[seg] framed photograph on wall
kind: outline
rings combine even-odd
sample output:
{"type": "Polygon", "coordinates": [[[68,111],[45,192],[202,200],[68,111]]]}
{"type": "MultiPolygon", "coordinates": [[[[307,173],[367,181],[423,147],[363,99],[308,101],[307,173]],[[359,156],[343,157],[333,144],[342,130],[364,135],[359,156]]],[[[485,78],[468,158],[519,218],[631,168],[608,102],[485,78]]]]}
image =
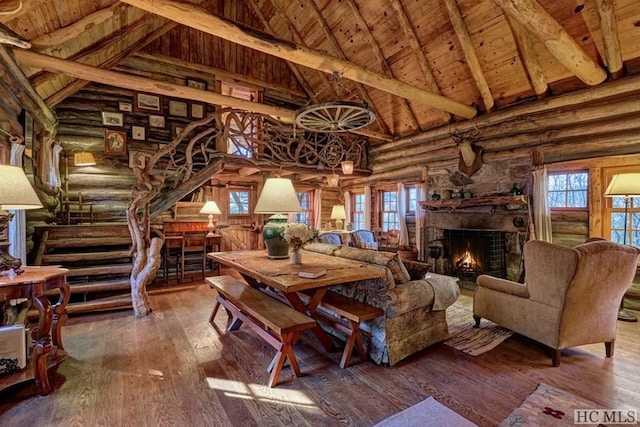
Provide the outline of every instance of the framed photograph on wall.
{"type": "Polygon", "coordinates": [[[206,90],[207,88],[207,83],[205,80],[189,78],[187,80],[187,86],[193,88],[201,90],[206,90]]]}
{"type": "Polygon", "coordinates": [[[135,93],[135,101],[134,106],[137,111],[143,111],[162,112],[162,97],[159,95],[143,93],[135,93]]]}
{"type": "Polygon", "coordinates": [[[199,119],[204,118],[205,114],[205,104],[192,102],[190,105],[190,118],[195,119],[199,119]]]}
{"type": "Polygon", "coordinates": [[[146,134],[146,130],[144,126],[134,126],[136,125],[132,126],[132,139],[135,140],[145,140],[146,134]]]}
{"type": "Polygon", "coordinates": [[[132,104],[128,102],[119,102],[119,110],[125,112],[132,112],[132,104]]]}
{"type": "Polygon", "coordinates": [[[183,101],[173,100],[169,100],[169,115],[181,117],[188,117],[188,104],[183,101]]]}
{"type": "Polygon", "coordinates": [[[102,111],[102,124],[105,126],[123,126],[124,124],[123,114],[116,112],[106,112],[102,111]]]}
{"type": "Polygon", "coordinates": [[[146,163],[146,158],[144,154],[144,152],[136,151],[130,151],[129,154],[129,168],[134,169],[132,168],[137,167],[141,169],[145,167],[146,163]]]}
{"type": "Polygon", "coordinates": [[[165,116],[151,115],[149,117],[149,124],[151,127],[158,128],[164,128],[165,126],[165,116]]]}
{"type": "Polygon", "coordinates": [[[185,124],[172,122],[171,125],[171,139],[175,138],[183,131],[186,126],[185,124]]]}
{"type": "Polygon", "coordinates": [[[104,150],[105,154],[122,156],[127,154],[127,136],[126,132],[120,131],[109,130],[105,130],[104,139],[105,143],[104,150]]]}

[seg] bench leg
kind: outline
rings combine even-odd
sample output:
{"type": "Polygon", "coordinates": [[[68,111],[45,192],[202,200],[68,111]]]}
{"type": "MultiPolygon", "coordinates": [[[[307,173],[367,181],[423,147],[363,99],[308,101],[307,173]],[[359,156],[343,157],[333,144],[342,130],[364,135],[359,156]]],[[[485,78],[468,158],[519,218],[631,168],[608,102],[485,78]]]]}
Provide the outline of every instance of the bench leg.
{"type": "Polygon", "coordinates": [[[214,323],[214,319],[220,306],[220,304],[217,300],[217,297],[216,299],[216,303],[215,301],[214,306],[211,314],[209,320],[209,322],[212,326],[214,323]]]}
{"type": "Polygon", "coordinates": [[[273,387],[277,384],[280,373],[284,365],[286,360],[288,360],[296,377],[300,377],[300,370],[293,349],[293,345],[300,335],[300,332],[282,335],[282,345],[269,366],[272,370],[269,380],[269,386],[273,387]]]}
{"type": "Polygon", "coordinates": [[[239,329],[243,322],[238,316],[234,314],[234,309],[230,303],[222,296],[219,293],[216,298],[216,302],[222,305],[227,313],[228,319],[226,330],[228,332],[233,331],[239,329]]]}
{"type": "Polygon", "coordinates": [[[366,359],[364,347],[362,342],[361,333],[359,327],[359,323],[354,321],[349,320],[350,327],[351,331],[348,337],[342,357],[340,364],[340,367],[344,369],[349,366],[349,364],[354,347],[357,347],[358,352],[362,361],[366,359]]]}

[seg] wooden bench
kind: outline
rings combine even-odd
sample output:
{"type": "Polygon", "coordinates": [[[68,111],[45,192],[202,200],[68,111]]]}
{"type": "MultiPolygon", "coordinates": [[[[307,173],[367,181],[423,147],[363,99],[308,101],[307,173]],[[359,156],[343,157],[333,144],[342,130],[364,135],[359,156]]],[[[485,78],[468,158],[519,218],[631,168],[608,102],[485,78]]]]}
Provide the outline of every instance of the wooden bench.
{"type": "MultiPolygon", "coordinates": [[[[360,326],[361,322],[382,316],[385,312],[381,308],[375,307],[369,305],[331,291],[327,291],[320,304],[320,307],[335,313],[339,318],[319,309],[316,314],[329,323],[336,329],[347,336],[347,339],[340,364],[340,368],[346,368],[349,364],[354,347],[356,347],[362,361],[366,359],[366,355],[362,341],[360,326]],[[346,323],[342,319],[346,319],[346,323]]],[[[302,298],[309,298],[303,293],[302,298]]]]}
{"type": "Polygon", "coordinates": [[[300,370],[293,350],[293,346],[303,331],[312,328],[316,325],[315,320],[247,285],[230,276],[218,276],[206,278],[212,288],[216,290],[218,294],[209,321],[212,325],[221,304],[230,316],[227,325],[227,331],[236,330],[244,322],[270,345],[278,350],[268,369],[271,374],[269,380],[269,386],[274,387],[277,383],[279,375],[287,358],[296,377],[300,376],[300,370]]]}

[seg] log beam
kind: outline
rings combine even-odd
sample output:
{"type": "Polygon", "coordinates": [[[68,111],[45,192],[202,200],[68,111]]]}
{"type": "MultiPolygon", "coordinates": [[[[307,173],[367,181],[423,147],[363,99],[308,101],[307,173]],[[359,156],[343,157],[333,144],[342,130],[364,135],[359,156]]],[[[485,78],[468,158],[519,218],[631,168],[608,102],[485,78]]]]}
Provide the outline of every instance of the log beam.
{"type": "Polygon", "coordinates": [[[547,93],[548,85],[541,66],[533,46],[533,42],[530,35],[525,31],[523,27],[509,15],[505,15],[509,24],[513,34],[526,71],[535,93],[540,97],[544,96],[547,93]]]}
{"type": "Polygon", "coordinates": [[[443,96],[434,94],[425,90],[371,71],[365,67],[288,42],[278,40],[265,34],[257,36],[255,32],[250,33],[231,23],[213,15],[195,6],[170,0],[121,0],[126,3],[165,17],[179,23],[250,48],[308,67],[328,73],[338,72],[345,78],[365,84],[406,99],[423,103],[465,118],[473,118],[477,112],[474,108],[443,96]]]}
{"type": "Polygon", "coordinates": [[[0,44],[10,45],[21,48],[27,49],[31,48],[31,43],[23,38],[7,27],[0,23],[0,44]]]}
{"type": "Polygon", "coordinates": [[[609,71],[614,78],[619,78],[622,74],[622,70],[623,64],[620,43],[618,35],[616,18],[614,8],[614,2],[611,0],[594,0],[595,5],[600,21],[600,28],[604,43],[606,60],[607,66],[609,71]]]}
{"type": "Polygon", "coordinates": [[[270,115],[284,121],[293,122],[294,110],[260,104],[222,95],[213,92],[200,90],[185,86],[123,74],[94,67],[79,63],[29,51],[13,50],[14,55],[19,62],[25,65],[46,70],[51,72],[60,73],[79,79],[91,81],[141,92],[145,92],[185,99],[195,100],[218,105],[222,105],[249,111],[270,115]]]}
{"type": "Polygon", "coordinates": [[[495,102],[483,72],[470,36],[459,9],[456,0],[445,0],[445,4],[447,8],[455,32],[459,39],[469,69],[483,100],[486,111],[492,111],[494,107],[495,102]]]}
{"type": "Polygon", "coordinates": [[[505,13],[509,15],[527,30],[531,34],[538,38],[555,58],[573,74],[588,85],[596,85],[604,81],[607,77],[606,72],[594,61],[588,55],[558,22],[535,0],[493,0],[505,13]]]}

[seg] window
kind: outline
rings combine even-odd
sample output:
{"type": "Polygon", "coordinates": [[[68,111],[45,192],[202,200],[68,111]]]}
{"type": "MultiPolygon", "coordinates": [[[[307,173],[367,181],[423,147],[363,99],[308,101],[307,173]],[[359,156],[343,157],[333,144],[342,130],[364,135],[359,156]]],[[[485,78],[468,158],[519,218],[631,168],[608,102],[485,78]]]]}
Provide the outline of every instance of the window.
{"type": "Polygon", "coordinates": [[[418,192],[416,186],[406,186],[406,202],[407,204],[406,209],[406,213],[409,214],[415,215],[416,211],[418,207],[418,200],[417,202],[418,192]]]}
{"type": "MultiPolygon", "coordinates": [[[[253,137],[257,136],[257,122],[255,121],[249,125],[246,129],[240,129],[240,124],[233,120],[230,124],[230,129],[227,141],[227,153],[236,155],[248,158],[252,158],[254,153],[250,141],[246,139],[247,133],[253,137]]],[[[224,95],[253,102],[257,102],[258,92],[248,88],[232,85],[222,82],[221,85],[221,93],[224,95]]],[[[226,121],[226,114],[222,119],[226,121]]]]}
{"type": "MultiPolygon", "coordinates": [[[[604,238],[609,231],[609,238],[614,242],[640,247],[640,197],[604,197],[603,204],[603,216],[604,238]]],[[[603,188],[607,188],[614,175],[629,173],[635,173],[640,171],[636,166],[629,167],[605,169],[603,179],[603,188]]]]}
{"type": "Polygon", "coordinates": [[[295,214],[295,222],[310,225],[312,225],[313,214],[312,205],[312,196],[310,192],[296,192],[302,210],[303,211],[295,214]]]}
{"type": "Polygon", "coordinates": [[[382,231],[385,232],[395,229],[399,229],[399,225],[397,203],[397,191],[382,191],[381,194],[382,209],[381,210],[381,221],[382,231]]]}
{"type": "Polygon", "coordinates": [[[249,191],[229,191],[229,215],[247,215],[250,213],[249,196],[249,191]]]}
{"type": "Polygon", "coordinates": [[[353,225],[353,230],[361,230],[365,229],[365,198],[364,194],[353,194],[352,199],[352,216],[351,221],[353,225]]]}
{"type": "Polygon", "coordinates": [[[571,172],[550,173],[548,176],[548,199],[549,207],[553,209],[556,208],[587,208],[587,204],[588,196],[587,192],[588,186],[588,173],[585,171],[571,172]]]}

